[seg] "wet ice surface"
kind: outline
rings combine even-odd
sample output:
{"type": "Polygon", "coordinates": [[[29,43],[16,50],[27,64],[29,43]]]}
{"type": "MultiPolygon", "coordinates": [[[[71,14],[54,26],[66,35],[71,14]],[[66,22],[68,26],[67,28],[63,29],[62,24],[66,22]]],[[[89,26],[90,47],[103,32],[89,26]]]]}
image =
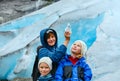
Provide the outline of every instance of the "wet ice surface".
{"type": "Polygon", "coordinates": [[[0,48],[0,56],[3,58],[0,58],[0,73],[0,77],[10,79],[16,77],[30,77],[32,67],[28,67],[33,65],[34,60],[36,52],[36,48],[39,44],[39,40],[38,35],[39,37],[39,31],[43,28],[47,27],[51,27],[55,29],[57,32],[59,37],[59,43],[61,44],[64,39],[62,35],[67,24],[69,21],[71,24],[72,32],[72,36],[71,41],[68,48],[69,49],[72,42],[77,39],[81,39],[85,41],[86,41],[87,45],[88,45],[89,49],[87,53],[87,61],[90,65],[92,69],[93,73],[93,77],[92,81],[119,81],[120,67],[118,66],[120,61],[119,58],[120,47],[119,42],[120,44],[120,39],[119,35],[120,35],[118,27],[120,26],[119,21],[119,15],[120,13],[118,9],[119,8],[119,4],[118,0],[109,1],[109,0],[105,1],[101,1],[95,0],[90,1],[86,0],[86,1],[82,0],[78,1],[79,0],[69,0],[69,2],[62,0],[60,2],[52,5],[46,8],[40,10],[40,12],[38,11],[31,14],[32,16],[35,14],[39,14],[44,16],[42,20],[37,23],[37,22],[32,25],[18,29],[19,28],[14,28],[14,30],[10,29],[5,29],[8,31],[1,30],[5,32],[0,32],[0,40],[5,44],[3,45],[0,43],[1,50],[0,48]],[[25,65],[26,64],[26,67],[22,68],[18,67],[21,65],[25,65]],[[61,7],[60,6],[64,4],[64,5],[65,6],[61,7]],[[47,11],[51,9],[53,10],[49,11],[47,11]],[[7,51],[2,51],[2,50],[6,50],[7,51]],[[3,36],[7,36],[7,38],[5,37],[3,36]],[[28,59],[30,60],[26,60],[26,58],[28,59]],[[31,34],[32,31],[32,36],[31,34]],[[15,44],[14,46],[12,45],[15,44]],[[10,60],[13,59],[15,60],[10,60]],[[17,74],[14,73],[16,72],[17,74]]]}

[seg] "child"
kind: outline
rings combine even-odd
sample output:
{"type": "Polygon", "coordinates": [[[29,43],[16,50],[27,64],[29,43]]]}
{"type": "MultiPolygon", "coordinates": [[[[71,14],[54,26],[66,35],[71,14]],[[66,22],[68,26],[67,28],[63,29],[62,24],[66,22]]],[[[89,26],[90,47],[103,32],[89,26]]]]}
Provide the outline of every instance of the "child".
{"type": "Polygon", "coordinates": [[[48,56],[46,57],[50,57],[51,61],[52,59],[53,65],[53,70],[50,72],[54,75],[55,74],[57,66],[60,60],[65,56],[67,48],[67,46],[70,40],[70,32],[66,32],[64,33],[65,39],[65,40],[59,47],[58,44],[58,39],[56,31],[54,29],[46,28],[48,29],[43,29],[40,33],[40,37],[41,43],[43,47],[39,50],[38,58],[40,59],[40,58],[48,56]]]}
{"type": "Polygon", "coordinates": [[[65,40],[59,47],[58,44],[58,40],[57,33],[54,29],[48,28],[44,29],[40,31],[40,36],[41,46],[39,46],[37,50],[37,54],[33,68],[32,75],[32,77],[33,81],[36,81],[39,75],[40,75],[38,71],[38,65],[37,67],[38,63],[38,60],[42,58],[43,57],[50,57],[51,61],[52,59],[53,68],[51,72],[53,76],[54,74],[55,76],[56,69],[60,60],[65,56],[67,48],[67,46],[70,40],[70,34],[72,33],[68,32],[70,31],[64,32],[65,40]]]}
{"type": "Polygon", "coordinates": [[[58,39],[56,31],[54,29],[46,28],[48,29],[44,29],[40,31],[40,40],[43,47],[43,49],[42,47],[39,51],[39,54],[38,55],[39,59],[46,56],[50,57],[52,61],[57,63],[57,61],[58,63],[65,54],[67,49],[67,46],[70,40],[70,32],[66,32],[64,33],[65,39],[64,43],[59,46],[58,45],[58,39]]]}
{"type": "Polygon", "coordinates": [[[55,81],[50,72],[52,69],[52,60],[48,57],[44,57],[40,59],[38,63],[38,67],[40,74],[40,75],[37,81],[55,81]]]}
{"type": "Polygon", "coordinates": [[[86,45],[83,41],[79,40],[78,40],[74,42],[71,47],[71,55],[66,55],[60,62],[58,68],[56,72],[55,79],[56,77],[56,81],[90,81],[92,77],[92,73],[90,68],[89,66],[86,62],[84,56],[87,50],[87,46],[86,45]]]}

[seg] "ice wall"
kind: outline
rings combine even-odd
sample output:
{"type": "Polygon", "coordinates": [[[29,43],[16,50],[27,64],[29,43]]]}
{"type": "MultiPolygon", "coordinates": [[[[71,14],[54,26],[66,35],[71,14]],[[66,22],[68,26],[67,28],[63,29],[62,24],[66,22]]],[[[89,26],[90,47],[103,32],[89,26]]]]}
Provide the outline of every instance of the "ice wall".
{"type": "Polygon", "coordinates": [[[93,80],[91,81],[119,81],[118,75],[120,74],[119,67],[115,67],[119,65],[119,48],[120,50],[119,42],[120,44],[119,38],[120,40],[119,35],[118,28],[120,24],[118,24],[119,19],[119,15],[118,15],[120,12],[118,12],[119,5],[117,0],[112,1],[106,0],[107,1],[91,0],[92,1],[86,0],[62,0],[58,2],[42,9],[20,18],[13,21],[8,22],[4,24],[0,25],[0,79],[12,79],[16,77],[24,77],[26,78],[31,76],[32,67],[36,53],[36,47],[40,44],[39,39],[39,31],[43,29],[44,28],[50,27],[54,28],[57,32],[59,37],[59,44],[61,44],[62,43],[64,39],[64,35],[62,35],[66,26],[68,22],[71,23],[72,29],[72,34],[70,43],[68,47],[68,51],[67,51],[69,54],[69,49],[72,42],[75,40],[79,39],[84,40],[89,48],[87,55],[87,60],[91,67],[93,71],[93,80]],[[111,79],[108,78],[111,77],[111,79]]]}

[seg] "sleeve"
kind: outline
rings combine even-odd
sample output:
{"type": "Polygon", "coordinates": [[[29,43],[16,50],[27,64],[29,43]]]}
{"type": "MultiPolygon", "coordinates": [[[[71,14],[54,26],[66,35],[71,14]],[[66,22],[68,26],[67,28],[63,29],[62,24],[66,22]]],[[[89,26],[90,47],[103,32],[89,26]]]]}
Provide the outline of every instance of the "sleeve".
{"type": "Polygon", "coordinates": [[[39,51],[39,56],[38,54],[39,59],[43,57],[47,56],[51,58],[53,62],[59,62],[62,58],[63,57],[65,56],[67,48],[65,47],[67,46],[62,45],[58,48],[54,50],[56,51],[52,52],[46,48],[41,48],[39,51]]]}
{"type": "Polygon", "coordinates": [[[92,77],[92,73],[91,69],[88,64],[85,63],[84,68],[84,77],[85,81],[91,81],[92,77]]]}
{"type": "Polygon", "coordinates": [[[56,81],[63,81],[63,76],[62,78],[63,74],[63,66],[62,62],[60,62],[55,74],[55,77],[56,81]]]}

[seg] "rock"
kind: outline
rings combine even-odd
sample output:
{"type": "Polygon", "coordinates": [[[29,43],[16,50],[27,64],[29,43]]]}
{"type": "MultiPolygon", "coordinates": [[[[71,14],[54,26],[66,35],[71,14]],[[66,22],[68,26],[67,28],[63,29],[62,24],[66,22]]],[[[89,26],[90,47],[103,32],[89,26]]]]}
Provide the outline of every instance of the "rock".
{"type": "Polygon", "coordinates": [[[52,3],[53,1],[54,0],[49,1],[49,0],[44,1],[46,0],[37,1],[39,0],[0,0],[0,16],[3,18],[0,18],[0,24],[4,23],[11,20],[15,19],[28,14],[36,10],[48,5],[52,3]]]}
{"type": "MultiPolygon", "coordinates": [[[[24,6],[22,7],[31,6],[31,3],[33,6],[36,2],[37,1],[25,0],[0,0],[0,24],[5,23],[6,22],[20,17],[26,15],[26,12],[20,12],[15,10],[16,8],[20,7],[24,6]]],[[[31,12],[27,12],[27,14],[28,14],[32,12],[34,11],[31,11],[31,12]]]]}

